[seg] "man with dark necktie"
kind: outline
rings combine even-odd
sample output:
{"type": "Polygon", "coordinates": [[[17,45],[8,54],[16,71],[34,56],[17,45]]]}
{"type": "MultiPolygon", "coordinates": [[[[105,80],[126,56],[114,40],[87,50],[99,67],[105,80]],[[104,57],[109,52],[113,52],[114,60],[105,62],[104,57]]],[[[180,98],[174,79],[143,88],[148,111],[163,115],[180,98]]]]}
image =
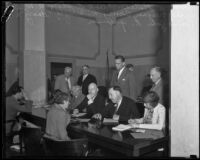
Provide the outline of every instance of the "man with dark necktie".
{"type": "Polygon", "coordinates": [[[73,77],[72,76],[72,68],[70,66],[66,66],[68,67],[65,67],[64,74],[62,75],[57,76],[55,83],[55,85],[54,90],[58,90],[57,89],[61,90],[61,91],[69,94],[71,92],[71,88],[74,84],[75,82],[73,77]]]}
{"type": "Polygon", "coordinates": [[[102,114],[97,114],[92,117],[99,119],[106,118],[111,118],[115,120],[118,120],[119,122],[123,122],[127,123],[130,118],[131,117],[135,117],[139,118],[140,116],[139,112],[135,103],[133,100],[125,96],[122,96],[122,92],[120,87],[118,86],[113,86],[115,87],[111,87],[108,92],[109,96],[109,97],[112,102],[109,103],[105,108],[102,114]]]}
{"type": "MultiPolygon", "coordinates": [[[[90,83],[88,87],[88,92],[89,92],[87,96],[85,98],[77,108],[76,110],[76,114],[77,112],[81,111],[79,112],[85,112],[87,113],[85,117],[87,118],[91,118],[94,114],[100,113],[101,114],[104,109],[105,105],[105,98],[101,96],[98,92],[98,86],[94,83],[90,83]]],[[[75,115],[75,112],[73,112],[74,113],[75,115]]]]}
{"type": "Polygon", "coordinates": [[[126,68],[125,58],[123,56],[119,55],[115,57],[115,61],[116,69],[117,69],[113,74],[111,82],[112,87],[113,86],[120,86],[121,89],[124,96],[128,97],[136,101],[138,94],[136,82],[134,75],[135,74],[127,69],[129,68],[126,68]]]}
{"type": "Polygon", "coordinates": [[[88,87],[90,83],[94,83],[98,84],[97,83],[95,76],[89,73],[89,68],[91,68],[87,65],[84,65],[82,68],[82,74],[78,79],[78,80],[77,84],[82,87],[82,92],[85,96],[86,95],[88,94],[88,87]]]}

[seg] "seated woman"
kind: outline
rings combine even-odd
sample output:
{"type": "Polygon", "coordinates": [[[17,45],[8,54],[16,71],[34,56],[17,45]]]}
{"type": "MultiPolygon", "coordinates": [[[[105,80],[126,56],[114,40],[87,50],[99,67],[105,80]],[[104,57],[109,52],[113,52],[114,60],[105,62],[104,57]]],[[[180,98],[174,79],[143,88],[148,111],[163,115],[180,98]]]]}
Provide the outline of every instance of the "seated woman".
{"type": "Polygon", "coordinates": [[[70,121],[70,115],[68,111],[68,109],[70,102],[70,95],[62,92],[60,92],[56,94],[54,98],[54,103],[53,103],[51,108],[48,112],[47,117],[46,128],[46,132],[44,136],[55,140],[69,140],[68,134],[66,129],[70,121]]]}
{"type": "Polygon", "coordinates": [[[165,128],[165,120],[166,110],[164,106],[159,103],[159,98],[156,92],[152,91],[149,92],[148,91],[144,97],[144,102],[145,110],[143,118],[137,119],[129,119],[129,121],[128,122],[135,128],[151,129],[160,130],[164,130],[165,128]]]}
{"type": "Polygon", "coordinates": [[[31,112],[32,110],[32,103],[34,103],[30,100],[28,100],[28,98],[25,93],[22,87],[18,86],[14,86],[11,91],[11,95],[7,97],[6,98],[6,135],[10,134],[11,132],[15,130],[20,130],[16,128],[18,127],[17,126],[15,122],[16,118],[18,114],[18,112],[31,112]]]}

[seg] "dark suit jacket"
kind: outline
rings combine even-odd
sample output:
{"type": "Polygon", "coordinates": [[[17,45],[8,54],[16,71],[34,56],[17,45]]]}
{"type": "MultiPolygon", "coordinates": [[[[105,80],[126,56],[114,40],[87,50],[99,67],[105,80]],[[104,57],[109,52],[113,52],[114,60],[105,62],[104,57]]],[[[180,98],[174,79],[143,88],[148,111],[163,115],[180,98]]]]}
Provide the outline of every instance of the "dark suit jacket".
{"type": "Polygon", "coordinates": [[[87,113],[86,117],[89,118],[91,118],[94,114],[99,113],[103,114],[102,113],[105,107],[105,98],[103,97],[99,94],[97,94],[96,98],[95,96],[94,102],[89,105],[88,104],[88,99],[86,96],[85,99],[83,101],[77,108],[78,109],[81,111],[85,108],[87,109],[87,113]]]}
{"type": "Polygon", "coordinates": [[[74,109],[81,104],[84,99],[85,99],[85,95],[84,95],[81,93],[80,93],[77,98],[73,96],[71,101],[70,108],[71,109],[73,110],[74,109]]]}
{"type": "Polygon", "coordinates": [[[90,74],[87,74],[89,75],[85,78],[84,82],[83,80],[82,82],[83,76],[82,74],[78,79],[77,85],[78,84],[80,86],[82,86],[82,93],[85,95],[89,94],[88,93],[88,85],[93,82],[96,83],[97,83],[95,76],[94,76],[90,74]]]}
{"type": "Polygon", "coordinates": [[[116,71],[114,72],[112,77],[111,84],[113,86],[118,85],[116,86],[120,86],[123,95],[132,99],[136,101],[138,94],[136,82],[134,75],[134,73],[130,71],[126,68],[125,67],[118,80],[118,71],[116,71]]]}
{"type": "Polygon", "coordinates": [[[158,83],[158,84],[151,86],[153,87],[149,90],[152,91],[153,91],[157,93],[160,99],[159,98],[159,103],[164,105],[163,94],[163,90],[164,88],[162,78],[158,83]]]}
{"type": "MultiPolygon", "coordinates": [[[[141,117],[136,105],[134,101],[131,99],[127,97],[123,96],[122,101],[116,113],[117,114],[120,116],[119,121],[126,122],[131,118],[139,118],[141,117]]],[[[110,102],[105,108],[102,115],[103,118],[112,118],[114,114],[116,108],[112,102],[110,102]]]]}

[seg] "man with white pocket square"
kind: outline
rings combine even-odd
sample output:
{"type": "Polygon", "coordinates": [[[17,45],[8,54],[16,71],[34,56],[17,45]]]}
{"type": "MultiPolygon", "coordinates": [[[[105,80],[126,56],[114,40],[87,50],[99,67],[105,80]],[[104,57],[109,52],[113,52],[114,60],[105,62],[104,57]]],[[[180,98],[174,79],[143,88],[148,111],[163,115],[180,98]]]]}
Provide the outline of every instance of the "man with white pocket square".
{"type": "Polygon", "coordinates": [[[117,70],[115,71],[114,72],[112,77],[111,84],[113,86],[120,86],[121,89],[124,96],[128,97],[136,101],[138,94],[136,82],[135,78],[133,73],[126,68],[125,58],[123,56],[119,55],[115,57],[115,65],[117,70]]]}

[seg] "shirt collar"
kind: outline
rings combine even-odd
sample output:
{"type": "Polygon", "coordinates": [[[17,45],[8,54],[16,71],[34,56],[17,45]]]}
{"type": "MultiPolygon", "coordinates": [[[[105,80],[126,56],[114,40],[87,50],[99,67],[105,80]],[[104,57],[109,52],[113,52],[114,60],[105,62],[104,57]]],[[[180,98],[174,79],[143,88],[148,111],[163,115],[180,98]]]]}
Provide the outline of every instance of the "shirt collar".
{"type": "Polygon", "coordinates": [[[125,65],[124,67],[120,69],[119,73],[120,73],[125,69],[125,65]]]}
{"type": "Polygon", "coordinates": [[[155,86],[156,85],[160,82],[161,78],[155,82],[155,86]]]}
{"type": "Polygon", "coordinates": [[[117,103],[117,111],[120,105],[121,105],[122,99],[117,103]]]}

